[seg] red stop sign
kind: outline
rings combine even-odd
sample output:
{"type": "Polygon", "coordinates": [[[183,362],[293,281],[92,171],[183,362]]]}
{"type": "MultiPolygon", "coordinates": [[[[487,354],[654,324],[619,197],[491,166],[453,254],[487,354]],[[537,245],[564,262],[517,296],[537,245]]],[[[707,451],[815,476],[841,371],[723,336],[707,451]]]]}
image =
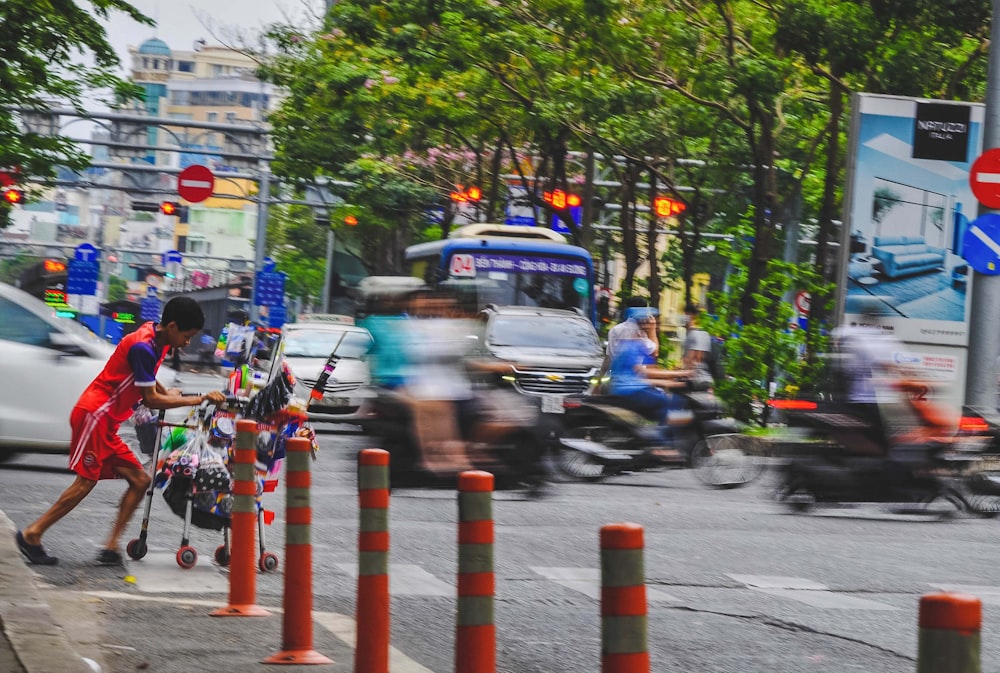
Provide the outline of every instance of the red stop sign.
{"type": "Polygon", "coordinates": [[[970,186],[978,201],[985,206],[992,209],[1000,209],[1000,149],[994,148],[985,151],[975,160],[970,170],[969,177],[970,186]]]}
{"type": "Polygon", "coordinates": [[[210,197],[214,190],[214,176],[210,169],[202,165],[192,165],[182,170],[178,177],[178,195],[188,202],[195,203],[203,201],[210,197]]]}

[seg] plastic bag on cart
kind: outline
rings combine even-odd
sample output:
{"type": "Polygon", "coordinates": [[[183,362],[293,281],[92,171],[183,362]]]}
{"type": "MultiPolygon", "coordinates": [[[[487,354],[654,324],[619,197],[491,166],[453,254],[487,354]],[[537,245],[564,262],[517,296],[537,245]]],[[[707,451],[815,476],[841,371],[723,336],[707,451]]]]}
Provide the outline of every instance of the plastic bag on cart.
{"type": "Polygon", "coordinates": [[[144,405],[140,404],[135,410],[132,418],[135,431],[139,446],[140,452],[145,455],[150,456],[154,453],[157,434],[157,417],[155,413],[144,405]]]}
{"type": "MultiPolygon", "coordinates": [[[[168,481],[163,491],[163,497],[173,512],[181,518],[185,517],[188,498],[192,498],[192,524],[199,528],[211,530],[221,530],[229,524],[230,516],[204,510],[200,506],[199,495],[194,494],[192,479],[184,477],[175,476],[168,481]]],[[[214,496],[217,500],[219,496],[214,496]]]]}
{"type": "Polygon", "coordinates": [[[194,438],[189,438],[181,447],[174,450],[165,458],[163,470],[174,477],[194,478],[198,470],[201,459],[202,451],[197,442],[194,438]]]}
{"type": "Polygon", "coordinates": [[[267,384],[253,395],[246,408],[245,415],[258,421],[264,421],[269,416],[277,413],[287,407],[294,389],[293,380],[287,367],[283,366],[280,372],[267,384]]]}
{"type": "Polygon", "coordinates": [[[232,490],[232,478],[229,470],[226,465],[224,455],[207,447],[202,449],[194,479],[195,486],[198,491],[228,492],[232,490]]]}

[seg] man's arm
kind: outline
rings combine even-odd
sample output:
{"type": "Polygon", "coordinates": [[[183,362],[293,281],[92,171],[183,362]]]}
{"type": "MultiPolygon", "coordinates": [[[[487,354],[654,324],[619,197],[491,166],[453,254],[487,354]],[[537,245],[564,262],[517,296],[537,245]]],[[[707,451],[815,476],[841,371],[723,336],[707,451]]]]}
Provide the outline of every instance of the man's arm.
{"type": "Polygon", "coordinates": [[[151,409],[168,409],[187,406],[195,406],[207,401],[217,404],[225,403],[226,395],[221,391],[212,391],[208,393],[197,395],[182,395],[178,389],[166,389],[158,382],[152,386],[144,386],[140,388],[145,406],[151,409]]]}

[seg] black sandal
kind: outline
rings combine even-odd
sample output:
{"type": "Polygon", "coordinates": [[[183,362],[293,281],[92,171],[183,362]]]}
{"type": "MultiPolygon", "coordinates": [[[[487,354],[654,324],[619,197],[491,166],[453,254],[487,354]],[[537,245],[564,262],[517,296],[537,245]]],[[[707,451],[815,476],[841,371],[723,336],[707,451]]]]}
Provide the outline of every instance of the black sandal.
{"type": "Polygon", "coordinates": [[[25,539],[21,531],[16,532],[16,541],[18,548],[22,555],[29,563],[37,565],[54,565],[58,563],[58,558],[48,555],[41,544],[29,544],[25,539]]]}
{"type": "Polygon", "coordinates": [[[97,557],[97,561],[98,565],[107,566],[111,566],[124,565],[124,561],[121,553],[116,550],[106,549],[107,548],[101,550],[97,557]]]}

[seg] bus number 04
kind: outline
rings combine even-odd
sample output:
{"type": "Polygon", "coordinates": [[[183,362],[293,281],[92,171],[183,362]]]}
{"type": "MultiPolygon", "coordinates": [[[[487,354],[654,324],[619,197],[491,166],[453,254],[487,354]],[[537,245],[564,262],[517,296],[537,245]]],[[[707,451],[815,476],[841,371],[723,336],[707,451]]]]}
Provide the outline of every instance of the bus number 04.
{"type": "Polygon", "coordinates": [[[474,256],[467,254],[456,254],[452,256],[450,274],[457,277],[470,276],[476,276],[474,256]]]}

